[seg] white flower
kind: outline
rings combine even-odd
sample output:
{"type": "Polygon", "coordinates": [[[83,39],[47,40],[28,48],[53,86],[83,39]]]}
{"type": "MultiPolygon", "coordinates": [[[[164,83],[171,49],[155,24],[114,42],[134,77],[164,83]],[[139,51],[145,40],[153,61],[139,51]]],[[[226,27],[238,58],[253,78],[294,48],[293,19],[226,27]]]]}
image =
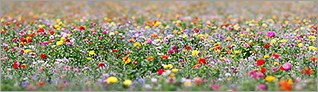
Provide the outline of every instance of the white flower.
{"type": "Polygon", "coordinates": [[[226,78],[227,77],[231,76],[231,74],[229,73],[225,73],[226,78]]]}
{"type": "Polygon", "coordinates": [[[149,84],[145,84],[144,88],[145,87],[147,89],[151,89],[153,87],[149,84]]]}
{"type": "Polygon", "coordinates": [[[157,80],[156,78],[152,78],[151,80],[154,84],[155,82],[156,84],[157,80]]]}

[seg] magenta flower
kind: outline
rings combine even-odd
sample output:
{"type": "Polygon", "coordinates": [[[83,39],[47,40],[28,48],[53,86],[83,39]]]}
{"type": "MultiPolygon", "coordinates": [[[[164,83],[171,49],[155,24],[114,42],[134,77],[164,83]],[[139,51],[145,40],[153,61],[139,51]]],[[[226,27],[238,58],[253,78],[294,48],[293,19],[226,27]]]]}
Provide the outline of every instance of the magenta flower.
{"type": "Polygon", "coordinates": [[[273,32],[268,32],[267,36],[272,37],[276,36],[275,35],[275,33],[273,32]]]}
{"type": "Polygon", "coordinates": [[[259,84],[258,87],[258,89],[262,90],[266,90],[266,88],[267,90],[266,85],[262,84],[259,84]]]}

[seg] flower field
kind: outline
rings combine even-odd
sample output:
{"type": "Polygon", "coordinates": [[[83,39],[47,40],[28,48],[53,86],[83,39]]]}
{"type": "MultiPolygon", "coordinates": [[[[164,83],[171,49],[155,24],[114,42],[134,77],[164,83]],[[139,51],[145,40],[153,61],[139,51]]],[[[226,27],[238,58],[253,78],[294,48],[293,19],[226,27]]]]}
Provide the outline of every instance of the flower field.
{"type": "Polygon", "coordinates": [[[317,1],[229,1],[156,1],[142,2],[120,1],[23,1],[1,1],[2,7],[0,43],[1,79],[1,91],[110,91],[317,91],[317,59],[318,55],[317,30],[317,1]]]}

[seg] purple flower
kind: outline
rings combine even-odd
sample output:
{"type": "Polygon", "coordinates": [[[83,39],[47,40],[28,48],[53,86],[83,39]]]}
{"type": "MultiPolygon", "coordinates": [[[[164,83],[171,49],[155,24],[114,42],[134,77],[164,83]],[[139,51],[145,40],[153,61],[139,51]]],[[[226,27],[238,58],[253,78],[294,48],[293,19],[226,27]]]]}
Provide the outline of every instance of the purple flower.
{"type": "Polygon", "coordinates": [[[275,36],[275,32],[268,32],[267,36],[272,37],[274,37],[275,36]]]}
{"type": "Polygon", "coordinates": [[[293,65],[289,63],[285,63],[282,67],[285,69],[283,70],[291,70],[292,66],[293,65]]]}
{"type": "Polygon", "coordinates": [[[273,70],[273,72],[277,72],[278,68],[277,70],[277,67],[275,67],[271,70],[273,70]]]}
{"type": "Polygon", "coordinates": [[[258,87],[258,89],[264,90],[268,89],[265,87],[267,86],[263,84],[259,84],[258,87]]]}
{"type": "Polygon", "coordinates": [[[25,81],[24,81],[20,84],[24,87],[28,86],[27,85],[27,82],[25,81]]]}

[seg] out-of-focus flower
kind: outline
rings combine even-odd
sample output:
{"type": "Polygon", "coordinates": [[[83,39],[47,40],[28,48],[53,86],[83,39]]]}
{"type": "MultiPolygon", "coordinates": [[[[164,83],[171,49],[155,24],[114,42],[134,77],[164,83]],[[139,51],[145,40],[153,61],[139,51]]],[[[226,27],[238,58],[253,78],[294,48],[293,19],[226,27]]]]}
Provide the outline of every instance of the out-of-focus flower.
{"type": "Polygon", "coordinates": [[[131,86],[132,82],[131,80],[125,80],[123,83],[123,85],[127,87],[131,86]]]}
{"type": "Polygon", "coordinates": [[[112,83],[116,83],[118,80],[116,77],[112,76],[107,78],[107,82],[108,84],[112,83]]]}

